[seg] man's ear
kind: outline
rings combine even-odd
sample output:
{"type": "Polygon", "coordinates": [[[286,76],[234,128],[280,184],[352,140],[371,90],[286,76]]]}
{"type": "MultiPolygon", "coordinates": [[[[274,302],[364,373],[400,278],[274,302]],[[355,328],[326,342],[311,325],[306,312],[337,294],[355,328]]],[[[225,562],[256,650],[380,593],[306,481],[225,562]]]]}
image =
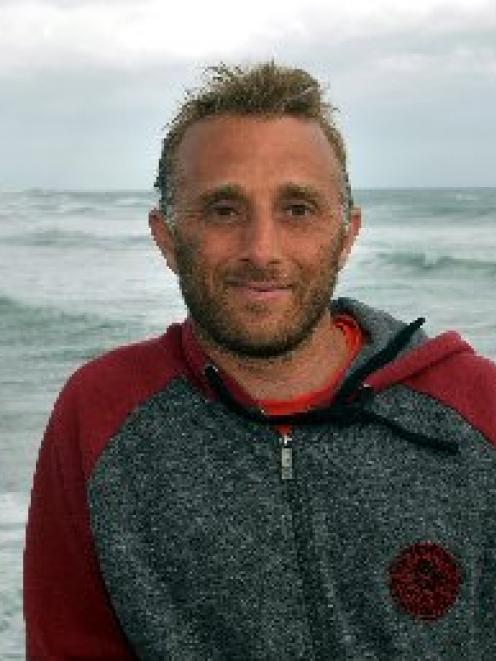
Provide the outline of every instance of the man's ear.
{"type": "Polygon", "coordinates": [[[177,265],[175,253],[175,240],[173,232],[167,222],[164,214],[159,209],[152,209],[149,213],[149,225],[153,239],[165,259],[168,266],[173,272],[177,274],[177,265]]]}
{"type": "Polygon", "coordinates": [[[353,207],[350,213],[350,219],[344,235],[343,243],[338,260],[338,269],[341,270],[346,264],[353,245],[361,229],[361,209],[357,207],[353,207]]]}

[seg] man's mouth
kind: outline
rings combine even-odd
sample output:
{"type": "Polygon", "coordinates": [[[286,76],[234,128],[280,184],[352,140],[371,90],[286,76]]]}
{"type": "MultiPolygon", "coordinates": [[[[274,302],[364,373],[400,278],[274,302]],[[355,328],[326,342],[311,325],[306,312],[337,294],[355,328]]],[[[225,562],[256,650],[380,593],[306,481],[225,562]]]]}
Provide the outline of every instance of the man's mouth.
{"type": "Polygon", "coordinates": [[[258,282],[243,281],[239,282],[231,282],[230,285],[235,287],[240,295],[249,299],[262,301],[267,300],[273,300],[287,295],[291,288],[289,285],[273,282],[258,282]]]}

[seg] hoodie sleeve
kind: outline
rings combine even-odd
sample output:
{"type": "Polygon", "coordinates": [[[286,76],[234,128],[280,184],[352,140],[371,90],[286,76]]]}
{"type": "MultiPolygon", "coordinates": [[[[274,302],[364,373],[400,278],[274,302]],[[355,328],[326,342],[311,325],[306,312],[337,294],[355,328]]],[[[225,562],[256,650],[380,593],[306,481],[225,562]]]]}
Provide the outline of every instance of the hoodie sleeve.
{"type": "Polygon", "coordinates": [[[33,482],[24,553],[23,603],[26,632],[26,657],[28,661],[39,661],[83,658],[88,659],[123,660],[136,658],[119,625],[104,585],[93,546],[78,431],[78,409],[74,390],[68,382],[58,399],[48,424],[39,454],[33,482]]]}
{"type": "Polygon", "coordinates": [[[496,448],[496,366],[491,360],[476,354],[471,349],[452,354],[442,361],[436,363],[405,381],[417,390],[434,397],[457,411],[496,448]]]}

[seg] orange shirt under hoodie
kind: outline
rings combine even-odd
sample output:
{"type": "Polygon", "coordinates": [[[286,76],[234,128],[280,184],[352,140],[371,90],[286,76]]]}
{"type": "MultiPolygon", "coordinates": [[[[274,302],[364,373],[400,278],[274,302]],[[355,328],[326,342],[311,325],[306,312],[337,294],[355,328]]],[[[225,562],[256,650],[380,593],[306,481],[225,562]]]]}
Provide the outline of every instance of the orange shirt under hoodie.
{"type": "MultiPolygon", "coordinates": [[[[336,315],[333,320],[336,327],[344,334],[347,352],[346,360],[341,369],[334,373],[328,383],[322,388],[299,396],[290,400],[258,400],[258,404],[267,415],[282,415],[299,413],[325,404],[329,405],[343,378],[350,365],[362,348],[364,341],[363,333],[359,326],[350,315],[336,315]]],[[[288,434],[291,429],[291,425],[278,425],[274,427],[283,435],[288,434]]]]}

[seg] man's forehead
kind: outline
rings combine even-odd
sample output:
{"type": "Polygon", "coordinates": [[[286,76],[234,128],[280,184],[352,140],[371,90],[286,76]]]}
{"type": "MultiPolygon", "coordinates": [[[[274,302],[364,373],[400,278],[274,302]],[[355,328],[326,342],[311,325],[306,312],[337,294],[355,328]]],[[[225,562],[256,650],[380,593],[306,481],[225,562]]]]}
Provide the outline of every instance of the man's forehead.
{"type": "Polygon", "coordinates": [[[258,141],[263,144],[269,141],[272,145],[279,140],[288,143],[303,141],[313,148],[323,148],[335,155],[335,151],[318,121],[314,119],[288,115],[277,115],[273,116],[259,115],[220,115],[201,119],[190,125],[186,130],[177,148],[178,154],[191,156],[191,151],[213,145],[218,145],[220,140],[223,146],[233,143],[239,145],[247,137],[251,142],[258,141]]]}
{"type": "Polygon", "coordinates": [[[175,162],[176,181],[196,179],[209,180],[214,173],[226,181],[237,178],[236,173],[251,175],[258,171],[270,173],[271,168],[277,169],[283,177],[292,180],[299,172],[306,173],[314,172],[317,177],[321,172],[327,181],[341,170],[334,150],[318,122],[289,116],[269,117],[222,116],[203,120],[192,125],[187,131],[177,150],[175,162]]]}

